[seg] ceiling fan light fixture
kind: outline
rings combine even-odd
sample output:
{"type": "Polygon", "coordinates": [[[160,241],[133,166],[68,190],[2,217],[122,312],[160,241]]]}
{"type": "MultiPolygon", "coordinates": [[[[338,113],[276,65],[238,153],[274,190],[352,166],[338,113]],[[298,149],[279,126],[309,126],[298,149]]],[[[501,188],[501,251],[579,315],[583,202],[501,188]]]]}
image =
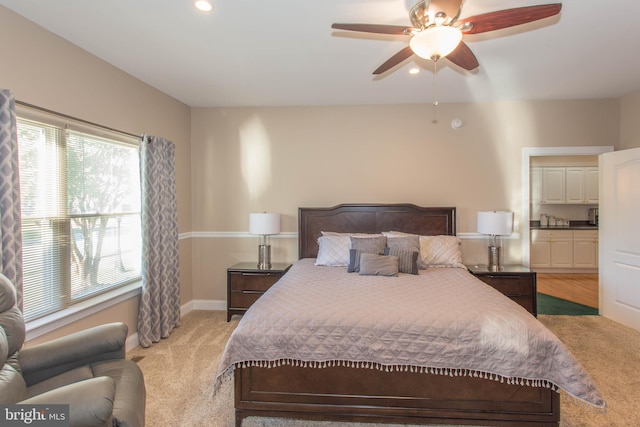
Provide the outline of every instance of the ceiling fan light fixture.
{"type": "Polygon", "coordinates": [[[210,1],[206,0],[198,0],[194,2],[195,7],[199,10],[203,12],[209,12],[213,10],[213,6],[210,1]]]}
{"type": "Polygon", "coordinates": [[[413,36],[409,43],[412,50],[415,54],[422,58],[436,61],[442,57],[445,57],[453,51],[458,45],[462,39],[462,32],[457,28],[449,26],[432,26],[413,36]]]}

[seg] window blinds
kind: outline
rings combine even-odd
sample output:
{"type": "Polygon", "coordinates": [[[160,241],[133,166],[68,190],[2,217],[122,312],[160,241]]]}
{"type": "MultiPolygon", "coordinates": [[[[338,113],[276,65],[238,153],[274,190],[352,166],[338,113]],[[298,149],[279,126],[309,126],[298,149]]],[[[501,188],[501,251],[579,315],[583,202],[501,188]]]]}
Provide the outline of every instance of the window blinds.
{"type": "Polygon", "coordinates": [[[135,138],[128,139],[119,134],[110,135],[105,131],[92,133],[58,122],[54,118],[49,122],[24,118],[18,117],[18,141],[20,153],[20,171],[23,241],[24,287],[24,317],[28,321],[50,314],[97,295],[138,280],[140,276],[141,251],[139,170],[137,142],[135,138]]]}

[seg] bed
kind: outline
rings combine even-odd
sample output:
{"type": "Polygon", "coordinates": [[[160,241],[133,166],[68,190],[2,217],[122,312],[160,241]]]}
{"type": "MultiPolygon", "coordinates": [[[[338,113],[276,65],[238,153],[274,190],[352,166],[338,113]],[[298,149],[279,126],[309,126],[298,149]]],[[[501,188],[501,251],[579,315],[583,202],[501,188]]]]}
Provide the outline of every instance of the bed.
{"type": "MultiPolygon", "coordinates": [[[[400,273],[396,276],[370,276],[346,271],[352,267],[355,251],[351,251],[351,264],[347,267],[319,266],[319,239],[324,233],[366,236],[392,231],[421,236],[455,236],[455,208],[420,207],[410,204],[348,205],[325,208],[299,208],[299,259],[284,277],[249,309],[232,335],[223,354],[215,384],[234,378],[236,426],[249,416],[341,421],[425,424],[558,426],[560,418],[559,388],[578,401],[603,409],[605,402],[586,372],[557,339],[522,307],[472,276],[461,266],[446,268],[423,268],[416,274],[400,273]],[[478,311],[474,306],[486,307],[478,311]]],[[[360,272],[373,266],[362,254],[360,272]]]]}

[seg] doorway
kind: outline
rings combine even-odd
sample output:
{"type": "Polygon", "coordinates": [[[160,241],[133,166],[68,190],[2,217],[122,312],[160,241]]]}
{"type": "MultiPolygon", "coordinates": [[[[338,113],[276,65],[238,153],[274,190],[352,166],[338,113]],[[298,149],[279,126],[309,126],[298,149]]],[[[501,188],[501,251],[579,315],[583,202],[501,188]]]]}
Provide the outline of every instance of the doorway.
{"type": "MultiPolygon", "coordinates": [[[[530,266],[531,262],[530,245],[530,222],[532,213],[530,206],[531,195],[530,190],[531,186],[530,175],[531,162],[533,157],[558,156],[596,156],[600,154],[613,151],[613,146],[582,146],[578,147],[544,147],[522,148],[522,191],[523,195],[522,202],[522,217],[521,226],[522,230],[521,234],[522,238],[522,255],[523,265],[530,266]]],[[[577,290],[576,284],[569,281],[563,280],[557,281],[562,278],[550,276],[546,278],[541,274],[539,280],[539,287],[543,288],[560,284],[564,286],[566,283],[568,292],[577,290]]],[[[589,281],[591,288],[595,283],[596,289],[588,292],[596,292],[599,296],[597,275],[589,281]]],[[[564,291],[557,290],[556,294],[564,291]]]]}

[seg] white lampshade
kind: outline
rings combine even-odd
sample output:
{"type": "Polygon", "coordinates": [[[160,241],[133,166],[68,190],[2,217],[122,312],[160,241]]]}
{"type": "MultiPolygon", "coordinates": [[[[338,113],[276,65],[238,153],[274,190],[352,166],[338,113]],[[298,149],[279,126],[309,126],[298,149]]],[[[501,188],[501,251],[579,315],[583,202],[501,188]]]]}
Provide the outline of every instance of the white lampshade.
{"type": "Polygon", "coordinates": [[[513,230],[513,213],[506,211],[482,211],[477,213],[477,229],[478,233],[493,235],[510,235],[513,230]]]}
{"type": "Polygon", "coordinates": [[[414,53],[420,57],[435,61],[450,54],[458,45],[462,39],[462,34],[460,30],[454,27],[448,26],[433,26],[422,31],[414,35],[409,42],[411,48],[414,53]]]}
{"type": "Polygon", "coordinates": [[[280,213],[270,213],[264,212],[262,213],[250,213],[249,224],[249,231],[251,234],[266,235],[280,234],[280,213]]]}

